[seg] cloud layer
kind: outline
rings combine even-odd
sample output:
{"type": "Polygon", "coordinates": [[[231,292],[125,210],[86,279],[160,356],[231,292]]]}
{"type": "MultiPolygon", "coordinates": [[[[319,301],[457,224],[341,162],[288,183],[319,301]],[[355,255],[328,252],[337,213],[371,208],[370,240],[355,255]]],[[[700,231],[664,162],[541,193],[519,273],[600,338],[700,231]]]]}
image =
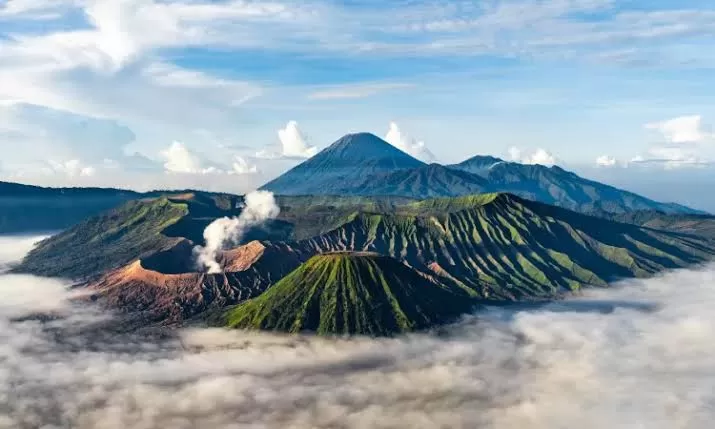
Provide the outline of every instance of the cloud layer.
{"type": "Polygon", "coordinates": [[[479,427],[499,429],[580,427],[586,429],[646,427],[652,429],[690,428],[709,429],[715,414],[713,403],[715,332],[715,266],[698,270],[680,271],[650,280],[627,282],[612,290],[588,292],[584,297],[524,310],[493,309],[468,318],[436,335],[421,334],[392,339],[326,339],[190,328],[174,334],[151,330],[122,334],[120,320],[94,310],[85,303],[75,306],[62,299],[66,294],[63,282],[5,275],[0,282],[3,296],[20,297],[0,300],[0,356],[4,357],[0,377],[0,428],[67,427],[80,429],[238,427],[389,428],[479,427]],[[48,311],[63,317],[44,321],[18,316],[48,311]]]}

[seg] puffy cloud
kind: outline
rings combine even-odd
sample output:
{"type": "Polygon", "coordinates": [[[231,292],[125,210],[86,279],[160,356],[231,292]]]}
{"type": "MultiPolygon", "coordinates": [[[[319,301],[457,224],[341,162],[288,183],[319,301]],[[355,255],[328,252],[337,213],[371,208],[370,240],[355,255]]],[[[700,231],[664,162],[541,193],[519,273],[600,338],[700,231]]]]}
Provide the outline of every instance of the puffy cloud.
{"type": "Polygon", "coordinates": [[[315,155],[318,151],[317,147],[308,145],[303,135],[299,129],[296,121],[289,121],[285,128],[278,131],[279,138],[282,146],[282,155],[286,157],[292,157],[309,158],[315,155]]]}
{"type": "Polygon", "coordinates": [[[257,158],[271,159],[286,158],[309,158],[318,153],[318,147],[308,145],[305,138],[300,130],[296,121],[289,121],[285,128],[277,130],[280,143],[280,148],[267,147],[255,153],[257,158]]]}
{"type": "Polygon", "coordinates": [[[389,129],[384,140],[406,153],[424,162],[433,162],[437,159],[432,152],[426,147],[424,141],[418,141],[410,137],[400,129],[400,127],[394,122],[390,122],[389,129]]]}
{"type": "Polygon", "coordinates": [[[210,163],[205,159],[192,151],[184,144],[180,142],[174,141],[168,148],[161,152],[162,157],[165,159],[164,170],[169,173],[201,175],[221,175],[225,174],[232,175],[238,175],[255,174],[259,172],[258,166],[251,164],[241,156],[235,155],[230,165],[223,166],[210,163]]]}
{"type": "Polygon", "coordinates": [[[701,166],[711,164],[707,160],[703,159],[698,156],[698,150],[694,147],[672,146],[654,146],[648,149],[646,155],[638,155],[630,160],[632,164],[640,164],[661,165],[665,168],[669,169],[676,168],[701,166]]]}
{"type": "Polygon", "coordinates": [[[84,166],[80,160],[75,159],[62,162],[54,161],[48,161],[48,163],[52,172],[66,175],[70,177],[85,177],[94,176],[96,172],[96,167],[85,165],[84,166]]]}
{"type": "Polygon", "coordinates": [[[170,173],[193,174],[208,174],[221,172],[214,166],[206,167],[202,158],[192,152],[182,142],[174,141],[167,149],[161,152],[166,161],[164,165],[165,170],[170,173]]]}
{"type": "Polygon", "coordinates": [[[599,156],[596,160],[596,165],[600,167],[613,167],[617,165],[617,161],[614,157],[606,155],[601,155],[603,156],[599,156]]]}
{"type": "Polygon", "coordinates": [[[245,159],[239,156],[235,156],[234,161],[232,165],[232,169],[231,173],[238,174],[253,174],[258,173],[258,166],[249,164],[245,159]]]}
{"type": "Polygon", "coordinates": [[[635,163],[661,165],[667,168],[696,167],[711,164],[715,161],[715,154],[713,150],[713,134],[704,123],[700,115],[683,116],[660,122],[645,124],[646,129],[657,131],[665,142],[652,145],[644,154],[640,154],[630,162],[635,163]]]}
{"type": "Polygon", "coordinates": [[[539,148],[534,151],[525,153],[520,149],[516,147],[512,147],[508,149],[509,156],[511,161],[525,164],[536,165],[552,166],[558,163],[558,159],[551,153],[543,148],[539,148]]]}
{"type": "Polygon", "coordinates": [[[712,138],[713,136],[712,132],[706,129],[703,123],[701,115],[694,115],[690,116],[684,116],[678,117],[664,121],[651,123],[645,125],[646,129],[658,131],[669,143],[699,143],[712,138]]]}

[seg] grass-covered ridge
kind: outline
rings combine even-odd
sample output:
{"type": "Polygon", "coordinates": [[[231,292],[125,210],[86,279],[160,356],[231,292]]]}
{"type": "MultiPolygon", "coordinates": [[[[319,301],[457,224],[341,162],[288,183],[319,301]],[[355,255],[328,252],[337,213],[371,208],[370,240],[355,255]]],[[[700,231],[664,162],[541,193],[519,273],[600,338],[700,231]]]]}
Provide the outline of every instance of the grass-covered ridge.
{"type": "Polygon", "coordinates": [[[80,278],[119,266],[170,245],[178,240],[163,235],[161,232],[174,225],[187,215],[189,211],[187,204],[172,201],[164,197],[155,199],[130,201],[118,208],[87,220],[61,233],[43,241],[29,253],[17,270],[40,275],[80,278]]]}
{"type": "Polygon", "coordinates": [[[35,274],[79,279],[93,276],[170,247],[183,239],[187,239],[201,244],[203,229],[217,217],[236,215],[241,211],[235,208],[240,199],[237,195],[183,192],[129,201],[118,207],[92,217],[62,232],[43,241],[28,254],[16,271],[35,274]]]}
{"type": "Polygon", "coordinates": [[[389,335],[423,329],[449,321],[470,308],[471,300],[452,292],[393,258],[367,253],[341,252],[314,256],[258,297],[239,305],[226,314],[226,325],[233,327],[273,330],[293,333],[309,331],[324,335],[355,334],[377,336],[389,335]]]}
{"type": "Polygon", "coordinates": [[[412,207],[426,206],[426,210],[409,210],[410,214],[396,213],[386,214],[360,213],[335,230],[295,244],[299,248],[308,248],[315,253],[336,250],[371,251],[392,256],[422,271],[435,273],[444,281],[462,289],[475,297],[502,300],[546,299],[585,287],[604,286],[609,282],[622,278],[645,277],[667,269],[683,267],[709,260],[715,253],[712,241],[693,236],[645,228],[588,216],[571,211],[526,200],[507,194],[490,194],[456,201],[436,200],[414,203],[412,207]],[[436,205],[440,210],[431,210],[436,205]]]}

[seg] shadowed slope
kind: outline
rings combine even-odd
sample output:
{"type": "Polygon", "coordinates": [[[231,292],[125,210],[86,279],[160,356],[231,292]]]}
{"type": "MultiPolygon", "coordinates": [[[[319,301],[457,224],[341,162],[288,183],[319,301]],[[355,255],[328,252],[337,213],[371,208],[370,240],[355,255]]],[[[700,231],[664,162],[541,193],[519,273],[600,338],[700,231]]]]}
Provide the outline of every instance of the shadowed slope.
{"type": "Polygon", "coordinates": [[[289,332],[312,331],[322,335],[339,334],[355,334],[377,336],[406,332],[427,328],[450,320],[470,308],[470,301],[454,294],[393,258],[373,254],[357,253],[338,253],[315,256],[292,272],[260,296],[238,306],[227,314],[227,324],[231,327],[253,328],[289,332]]]}
{"type": "Polygon", "coordinates": [[[529,165],[505,161],[489,156],[477,156],[450,167],[451,168],[481,176],[489,185],[486,190],[492,192],[509,192],[533,200],[583,212],[606,212],[619,213],[636,210],[658,210],[670,213],[697,213],[697,211],[677,204],[657,202],[636,194],[578,176],[557,166],[529,165]]]}
{"type": "Polygon", "coordinates": [[[489,188],[488,182],[479,176],[470,173],[452,169],[436,164],[430,164],[422,167],[388,173],[381,176],[367,176],[359,186],[353,186],[342,191],[345,193],[359,195],[397,196],[415,198],[447,197],[474,194],[480,193],[489,188]]]}
{"type": "Polygon", "coordinates": [[[129,200],[138,198],[142,195],[132,191],[108,188],[49,188],[5,182],[0,182],[0,233],[19,233],[41,231],[54,231],[66,228],[88,217],[117,206],[129,200]]]}

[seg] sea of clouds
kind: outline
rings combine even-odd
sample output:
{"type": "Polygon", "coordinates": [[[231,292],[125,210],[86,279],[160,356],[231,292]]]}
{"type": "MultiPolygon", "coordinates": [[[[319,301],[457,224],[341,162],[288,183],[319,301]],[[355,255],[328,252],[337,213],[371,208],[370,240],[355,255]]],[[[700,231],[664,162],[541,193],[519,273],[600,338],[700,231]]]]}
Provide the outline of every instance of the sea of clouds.
{"type": "MultiPolygon", "coordinates": [[[[113,316],[90,305],[73,303],[65,281],[7,274],[0,276],[0,428],[178,428],[465,428],[534,429],[575,428],[712,428],[715,410],[715,265],[700,269],[674,272],[651,280],[625,282],[610,290],[591,292],[584,297],[540,307],[514,309],[494,308],[464,319],[461,323],[432,333],[389,339],[327,339],[203,329],[177,331],[120,332],[114,328],[113,316]]],[[[0,258],[7,264],[29,249],[34,238],[1,238],[0,258]]]]}

